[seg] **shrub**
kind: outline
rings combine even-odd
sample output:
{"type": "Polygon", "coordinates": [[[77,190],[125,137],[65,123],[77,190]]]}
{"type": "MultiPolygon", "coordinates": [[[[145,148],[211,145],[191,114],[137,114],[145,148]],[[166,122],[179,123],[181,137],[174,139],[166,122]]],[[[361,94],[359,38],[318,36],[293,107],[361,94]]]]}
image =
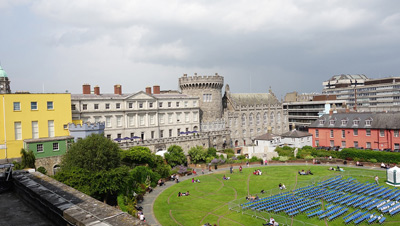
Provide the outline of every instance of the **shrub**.
{"type": "Polygon", "coordinates": [[[230,153],[227,154],[227,159],[232,159],[230,158],[234,157],[234,154],[230,153]]]}
{"type": "Polygon", "coordinates": [[[240,160],[244,160],[246,157],[244,155],[240,155],[236,157],[240,160]]]}
{"type": "Polygon", "coordinates": [[[294,148],[289,147],[287,146],[283,146],[285,147],[280,148],[282,147],[278,147],[274,150],[277,152],[278,152],[279,156],[283,156],[294,157],[294,148]]]}
{"type": "Polygon", "coordinates": [[[47,174],[47,170],[42,166],[41,166],[36,170],[39,172],[45,175],[47,174]]]}
{"type": "Polygon", "coordinates": [[[339,152],[337,153],[337,157],[343,159],[349,160],[358,158],[359,159],[376,159],[378,163],[379,162],[392,163],[399,163],[400,161],[400,154],[395,152],[384,152],[376,151],[364,150],[360,150],[352,148],[346,148],[339,152]]]}
{"type": "Polygon", "coordinates": [[[274,157],[270,160],[277,161],[281,160],[280,159],[280,157],[274,157]]]}
{"type": "Polygon", "coordinates": [[[369,159],[369,162],[373,163],[377,163],[377,159],[369,159]]]}
{"type": "Polygon", "coordinates": [[[256,162],[262,160],[258,158],[255,156],[254,156],[248,161],[252,162],[256,162]]]}
{"type": "Polygon", "coordinates": [[[289,160],[289,157],[285,156],[280,156],[279,159],[279,161],[285,161],[289,160]]]}
{"type": "Polygon", "coordinates": [[[226,154],[230,153],[233,154],[234,154],[234,150],[229,148],[222,151],[226,154]]]}
{"type": "Polygon", "coordinates": [[[207,150],[207,156],[210,157],[217,157],[217,153],[216,155],[217,150],[213,147],[209,147],[207,150]]]}

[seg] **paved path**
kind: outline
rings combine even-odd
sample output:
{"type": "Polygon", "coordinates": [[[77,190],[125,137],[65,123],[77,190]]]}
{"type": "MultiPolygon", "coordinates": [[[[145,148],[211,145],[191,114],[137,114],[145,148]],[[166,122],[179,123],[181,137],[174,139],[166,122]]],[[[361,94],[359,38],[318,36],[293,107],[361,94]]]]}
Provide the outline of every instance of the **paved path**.
{"type": "MultiPolygon", "coordinates": [[[[157,220],[154,214],[153,209],[154,203],[158,196],[166,189],[174,185],[176,183],[172,181],[167,181],[165,186],[157,186],[151,193],[147,193],[144,197],[144,201],[140,204],[143,208],[143,212],[146,218],[146,223],[152,226],[160,226],[160,224],[157,220]]],[[[380,168],[378,163],[376,167],[372,167],[368,166],[362,167],[357,167],[352,164],[342,165],[344,164],[329,163],[319,164],[315,166],[330,166],[351,167],[356,168],[365,169],[386,170],[380,168]]],[[[269,166],[280,166],[313,165],[311,161],[311,163],[279,163],[269,164],[269,166]]],[[[198,172],[198,175],[192,175],[180,177],[180,181],[184,181],[196,176],[201,176],[201,169],[196,169],[196,172],[198,172]]],[[[206,172],[205,175],[216,172],[230,170],[227,166],[226,168],[219,168],[210,172],[206,172]]],[[[258,167],[262,166],[259,164],[250,165],[251,168],[258,167]]],[[[237,171],[239,167],[235,166],[235,171],[237,171]]],[[[242,165],[245,166],[245,164],[242,165]]]]}

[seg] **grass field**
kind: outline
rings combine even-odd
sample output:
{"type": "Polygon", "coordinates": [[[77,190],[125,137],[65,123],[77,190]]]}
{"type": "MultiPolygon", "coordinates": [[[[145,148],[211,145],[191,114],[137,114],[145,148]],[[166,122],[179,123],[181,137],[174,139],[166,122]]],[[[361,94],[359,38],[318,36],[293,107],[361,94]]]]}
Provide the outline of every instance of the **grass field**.
{"type": "MultiPolygon", "coordinates": [[[[177,184],[165,190],[156,200],[154,206],[154,214],[162,226],[173,225],[202,225],[206,223],[221,225],[261,225],[266,222],[261,218],[269,218],[271,213],[250,211],[242,212],[231,211],[228,207],[233,207],[237,204],[245,202],[245,197],[249,194],[255,194],[263,190],[268,192],[261,197],[279,193],[278,183],[284,183],[289,190],[306,186],[319,181],[327,179],[340,173],[339,172],[327,170],[328,166],[259,166],[263,173],[260,177],[251,173],[257,168],[248,168],[244,167],[243,172],[239,173],[237,168],[232,175],[227,171],[204,175],[195,178],[201,180],[201,183],[192,183],[190,179],[177,184]],[[302,169],[306,170],[310,169],[315,175],[306,175],[300,176],[296,173],[302,169]],[[190,191],[190,196],[177,197],[178,192],[185,192],[190,191]],[[231,180],[222,180],[224,173],[231,180]]],[[[272,215],[280,225],[343,225],[343,218],[346,214],[332,221],[326,221],[315,218],[308,219],[305,214],[300,214],[292,218],[282,213],[279,215],[272,215]]],[[[340,172],[345,178],[350,176],[361,182],[374,182],[374,176],[378,175],[380,179],[380,184],[383,185],[386,178],[386,171],[368,170],[360,168],[350,168],[344,168],[345,172],[340,172]]],[[[400,214],[393,217],[387,216],[386,225],[400,225],[400,214]]],[[[364,223],[362,225],[368,225],[364,223]]]]}

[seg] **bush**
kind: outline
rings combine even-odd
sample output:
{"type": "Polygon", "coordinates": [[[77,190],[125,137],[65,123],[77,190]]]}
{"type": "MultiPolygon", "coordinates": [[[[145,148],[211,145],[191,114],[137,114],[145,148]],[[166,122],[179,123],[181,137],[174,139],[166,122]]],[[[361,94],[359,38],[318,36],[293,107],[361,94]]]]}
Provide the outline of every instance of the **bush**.
{"type": "Polygon", "coordinates": [[[41,166],[36,170],[39,172],[45,175],[47,174],[47,170],[42,166],[41,166]]]}
{"type": "Polygon", "coordinates": [[[240,160],[244,160],[246,157],[244,155],[240,155],[236,157],[240,160]]]}
{"type": "Polygon", "coordinates": [[[285,156],[280,156],[279,159],[279,161],[284,161],[282,162],[289,160],[289,157],[285,156]]]}
{"type": "Polygon", "coordinates": [[[234,150],[229,148],[222,151],[226,154],[230,153],[233,154],[234,154],[234,150]]]}
{"type": "Polygon", "coordinates": [[[294,148],[289,147],[287,146],[283,146],[285,147],[280,148],[282,147],[278,147],[274,150],[280,155],[278,156],[283,156],[294,157],[294,148]]]}
{"type": "Polygon", "coordinates": [[[337,153],[337,157],[343,159],[349,160],[350,159],[376,159],[378,163],[379,162],[392,163],[399,163],[400,161],[400,154],[395,152],[384,152],[376,151],[364,150],[360,150],[352,148],[346,148],[339,152],[337,153]]]}
{"type": "Polygon", "coordinates": [[[216,155],[217,150],[213,147],[209,147],[207,150],[207,156],[210,157],[217,157],[217,153],[216,155]]]}
{"type": "Polygon", "coordinates": [[[274,157],[270,160],[276,161],[279,161],[280,157],[274,157]]]}
{"type": "Polygon", "coordinates": [[[254,156],[248,161],[253,162],[261,161],[261,159],[260,159],[255,156],[254,156]]]}
{"type": "Polygon", "coordinates": [[[227,154],[227,159],[230,159],[235,156],[234,154],[230,153],[227,154]]]}
{"type": "Polygon", "coordinates": [[[205,162],[206,160],[207,155],[207,151],[201,146],[195,146],[197,147],[193,147],[189,150],[188,154],[190,157],[192,162],[194,163],[205,162]]]}
{"type": "Polygon", "coordinates": [[[377,163],[377,159],[369,159],[369,162],[373,163],[377,163]]]}

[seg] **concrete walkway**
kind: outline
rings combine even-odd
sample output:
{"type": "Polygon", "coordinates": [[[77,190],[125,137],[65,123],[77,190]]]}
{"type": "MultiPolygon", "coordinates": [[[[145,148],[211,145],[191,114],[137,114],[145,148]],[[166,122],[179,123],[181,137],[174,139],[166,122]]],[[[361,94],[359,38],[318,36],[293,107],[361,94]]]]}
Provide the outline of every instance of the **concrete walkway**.
{"type": "MultiPolygon", "coordinates": [[[[167,181],[165,186],[156,186],[151,193],[147,193],[144,197],[144,201],[139,205],[143,207],[143,212],[145,216],[147,224],[153,226],[159,226],[161,225],[157,220],[154,214],[153,209],[154,203],[158,196],[166,189],[172,186],[177,183],[171,181],[167,181]]],[[[358,167],[352,164],[342,165],[344,164],[328,163],[323,164],[319,164],[314,166],[337,167],[335,166],[344,167],[348,167],[364,169],[385,170],[387,169],[382,169],[378,166],[379,167],[364,166],[366,167],[358,167]]],[[[313,165],[312,163],[276,163],[272,164],[268,164],[268,166],[296,166],[313,165]]],[[[192,175],[181,177],[179,178],[180,182],[190,179],[196,176],[201,176],[201,169],[196,169],[197,175],[192,175]]],[[[229,170],[229,168],[219,168],[211,172],[205,171],[205,175],[216,172],[229,170]]],[[[264,167],[264,165],[256,164],[248,166],[249,168],[264,167]]],[[[233,168],[235,171],[239,170],[237,166],[233,168]]],[[[247,168],[246,164],[243,164],[243,168],[247,168]]]]}

